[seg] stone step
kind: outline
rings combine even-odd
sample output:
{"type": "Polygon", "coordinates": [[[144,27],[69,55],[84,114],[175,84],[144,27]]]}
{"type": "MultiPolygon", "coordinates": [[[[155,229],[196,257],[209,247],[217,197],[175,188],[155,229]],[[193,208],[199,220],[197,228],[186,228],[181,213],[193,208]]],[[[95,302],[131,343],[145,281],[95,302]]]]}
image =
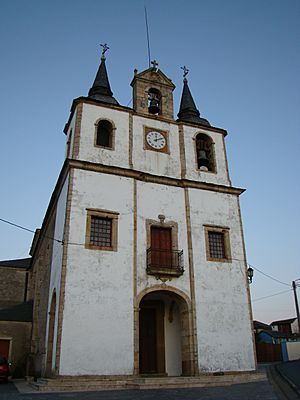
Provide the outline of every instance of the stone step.
{"type": "Polygon", "coordinates": [[[117,378],[113,377],[85,376],[71,377],[60,377],[48,379],[41,379],[36,382],[30,383],[35,390],[46,392],[75,391],[89,391],[112,390],[133,389],[137,390],[166,388],[187,388],[198,387],[221,386],[225,386],[242,383],[252,382],[266,379],[266,373],[262,371],[257,372],[220,375],[216,376],[212,374],[205,374],[197,376],[183,377],[121,377],[117,378]]]}

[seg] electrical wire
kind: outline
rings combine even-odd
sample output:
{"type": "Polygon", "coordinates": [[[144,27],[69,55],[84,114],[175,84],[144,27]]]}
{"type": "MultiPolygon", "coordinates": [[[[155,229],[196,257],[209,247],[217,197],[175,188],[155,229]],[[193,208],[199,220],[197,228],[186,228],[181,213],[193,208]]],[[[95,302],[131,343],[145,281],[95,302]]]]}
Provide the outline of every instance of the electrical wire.
{"type": "MultiPolygon", "coordinates": [[[[31,233],[35,234],[35,231],[30,229],[14,223],[4,219],[0,218],[0,222],[1,221],[5,223],[18,228],[31,233]]],[[[43,235],[43,237],[44,237],[57,242],[63,244],[63,241],[49,236],[43,235]]]]}
{"type": "MultiPolygon", "coordinates": [[[[265,273],[256,267],[252,266],[251,264],[247,263],[248,266],[252,268],[256,271],[278,283],[282,284],[289,287],[291,286],[290,284],[283,282],[265,273]]],[[[0,222],[1,221],[8,224],[20,229],[27,231],[34,234],[36,232],[30,229],[14,223],[10,221],[0,218],[0,222]]],[[[79,246],[83,246],[86,244],[80,243],[71,242],[65,243],[64,241],[48,236],[42,236],[44,237],[62,244],[74,245],[79,246]]],[[[231,259],[233,260],[242,262],[243,260],[235,259],[231,259]]],[[[258,299],[252,301],[256,301],[264,298],[268,298],[269,296],[258,299]]],[[[271,295],[270,297],[277,295],[276,293],[275,295],[271,295]]],[[[281,292],[277,294],[280,294],[285,292],[281,292]]]]}
{"type": "Polygon", "coordinates": [[[249,267],[253,268],[256,271],[278,283],[282,284],[286,286],[289,286],[290,288],[291,285],[287,283],[281,281],[265,273],[259,269],[253,266],[248,263],[247,263],[249,267]]]}
{"type": "Polygon", "coordinates": [[[254,302],[265,299],[270,298],[275,296],[280,295],[284,293],[287,293],[293,290],[294,289],[290,289],[288,290],[282,291],[274,294],[262,297],[261,298],[253,299],[252,302],[254,302]]]}

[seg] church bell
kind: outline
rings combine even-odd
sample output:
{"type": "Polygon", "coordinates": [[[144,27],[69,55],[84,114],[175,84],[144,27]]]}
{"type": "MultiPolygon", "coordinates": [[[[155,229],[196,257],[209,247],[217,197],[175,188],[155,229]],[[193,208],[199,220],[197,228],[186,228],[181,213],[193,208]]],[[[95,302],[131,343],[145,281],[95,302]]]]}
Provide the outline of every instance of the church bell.
{"type": "Polygon", "coordinates": [[[159,104],[159,100],[155,95],[151,94],[149,96],[149,103],[148,110],[150,114],[159,114],[160,110],[159,104]]]}
{"type": "Polygon", "coordinates": [[[207,158],[206,151],[204,150],[200,150],[199,152],[198,163],[199,169],[204,171],[208,171],[209,159],[207,158]]]}

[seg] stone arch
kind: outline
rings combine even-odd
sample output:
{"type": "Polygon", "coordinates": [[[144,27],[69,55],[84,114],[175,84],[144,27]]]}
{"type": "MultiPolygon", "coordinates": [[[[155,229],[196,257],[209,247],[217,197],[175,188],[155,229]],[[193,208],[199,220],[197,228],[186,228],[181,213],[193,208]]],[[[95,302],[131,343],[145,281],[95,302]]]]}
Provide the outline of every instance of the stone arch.
{"type": "Polygon", "coordinates": [[[138,308],[136,333],[137,332],[139,336],[137,341],[138,345],[137,369],[139,374],[149,373],[175,375],[195,375],[197,368],[196,364],[192,328],[192,318],[191,301],[187,295],[182,291],[174,287],[163,284],[144,289],[138,296],[137,301],[138,308]],[[151,332],[152,329],[155,339],[149,339],[151,343],[146,347],[145,331],[151,332]],[[155,328],[151,328],[151,317],[153,319],[155,328]],[[149,363],[150,367],[145,364],[149,363]],[[150,361],[148,355],[148,354],[150,354],[150,361]]]}
{"type": "Polygon", "coordinates": [[[95,138],[94,142],[96,147],[102,147],[107,149],[114,150],[115,146],[115,134],[116,128],[114,123],[112,120],[105,118],[99,118],[95,123],[95,138]]]}
{"type": "Polygon", "coordinates": [[[187,304],[190,311],[191,305],[191,301],[187,294],[181,290],[172,286],[171,286],[164,284],[159,284],[161,285],[156,285],[146,288],[138,294],[137,303],[139,305],[141,300],[146,294],[157,291],[165,291],[174,293],[183,298],[187,304]]]}
{"type": "Polygon", "coordinates": [[[46,368],[45,373],[47,377],[49,377],[53,375],[53,370],[52,366],[53,358],[53,354],[54,332],[55,325],[56,305],[56,290],[54,289],[52,296],[49,314],[48,333],[47,347],[46,368]]]}
{"type": "Polygon", "coordinates": [[[208,135],[204,133],[200,132],[195,135],[194,140],[195,138],[195,144],[196,160],[197,168],[201,171],[208,172],[216,172],[216,164],[214,147],[214,143],[212,138],[208,135]]]}
{"type": "Polygon", "coordinates": [[[158,115],[162,114],[162,95],[160,90],[154,87],[152,87],[148,89],[148,111],[149,113],[154,115],[158,115]]]}

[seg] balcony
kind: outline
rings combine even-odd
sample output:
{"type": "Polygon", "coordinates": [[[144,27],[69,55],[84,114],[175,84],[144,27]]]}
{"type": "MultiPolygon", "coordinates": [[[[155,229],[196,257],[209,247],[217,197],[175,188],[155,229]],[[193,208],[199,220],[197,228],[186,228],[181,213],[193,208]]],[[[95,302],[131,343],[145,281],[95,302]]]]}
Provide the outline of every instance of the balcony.
{"type": "Polygon", "coordinates": [[[147,266],[146,270],[148,275],[163,276],[171,276],[178,277],[182,275],[184,271],[183,258],[183,250],[169,250],[149,248],[147,251],[147,266]]]}

